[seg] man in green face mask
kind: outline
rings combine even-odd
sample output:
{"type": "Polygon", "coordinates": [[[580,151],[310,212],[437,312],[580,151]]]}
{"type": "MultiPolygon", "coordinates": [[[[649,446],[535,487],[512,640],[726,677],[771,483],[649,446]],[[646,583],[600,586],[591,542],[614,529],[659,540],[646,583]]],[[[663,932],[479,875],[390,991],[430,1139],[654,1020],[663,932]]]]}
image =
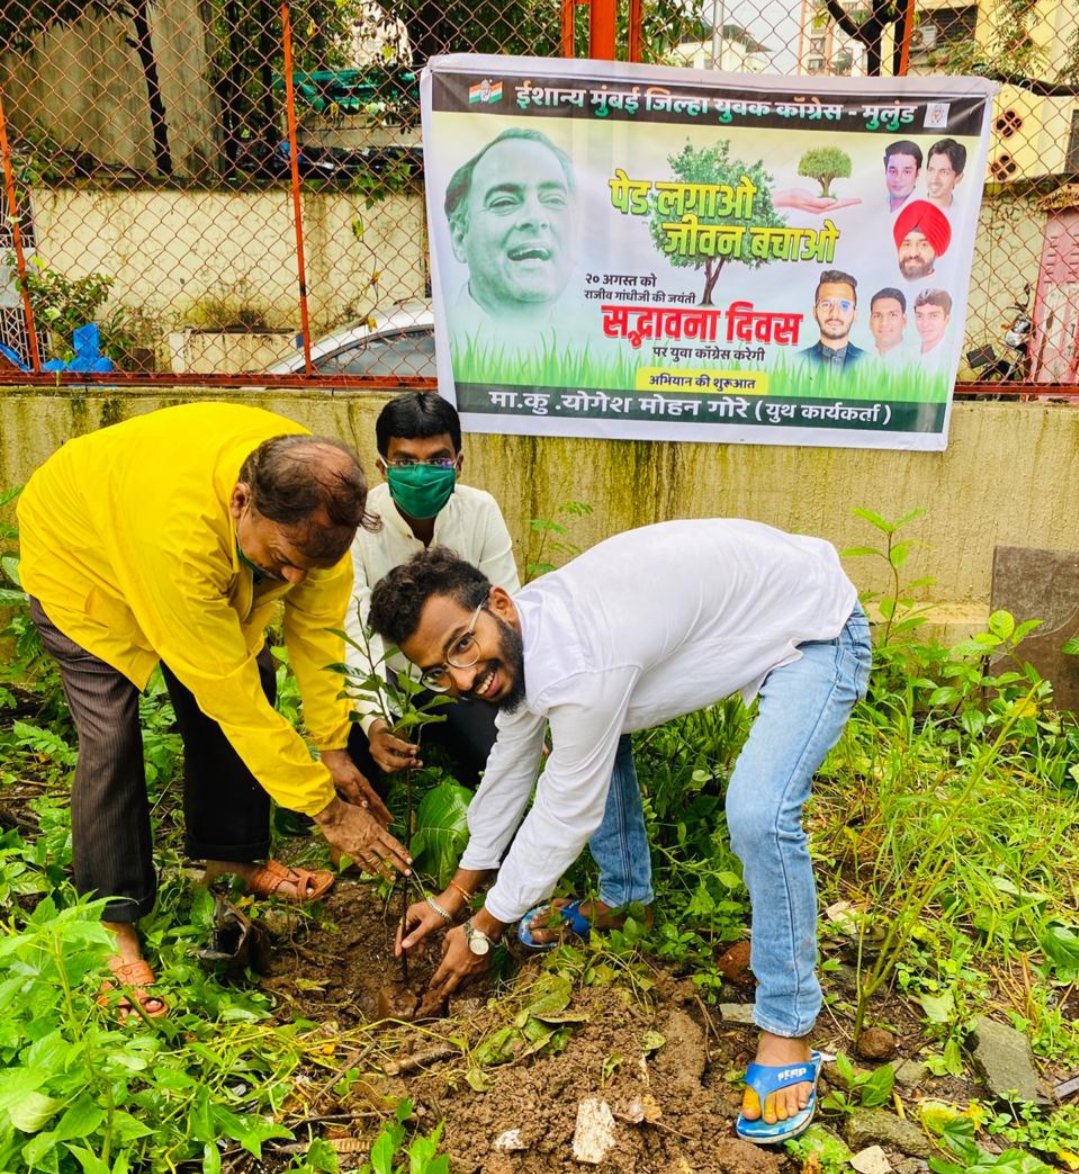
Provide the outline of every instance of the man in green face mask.
{"type": "MultiPolygon", "coordinates": [[[[513,594],[520,586],[508,530],[496,500],[484,491],[457,483],[462,465],[460,420],[454,407],[435,392],[405,392],[386,404],[376,421],[377,467],[387,480],[370,491],[367,508],[382,518],[381,530],[358,537],[352,547],[356,595],[345,625],[350,638],[362,647],[361,625],[366,619],[371,589],[386,573],[430,545],[447,546],[483,570],[492,582],[513,594]]],[[[424,731],[425,742],[444,745],[455,764],[459,781],[475,786],[495,738],[494,709],[489,706],[464,702],[443,708],[447,721],[432,724],[424,731]]],[[[356,707],[362,716],[349,741],[349,755],[372,784],[381,788],[381,775],[418,763],[418,746],[396,736],[371,703],[359,702],[356,707]]],[[[350,666],[366,674],[372,667],[361,652],[350,646],[348,657],[350,666]]],[[[375,636],[370,649],[375,660],[382,656],[382,642],[375,636]]],[[[408,661],[395,659],[390,669],[405,667],[408,661]]]]}

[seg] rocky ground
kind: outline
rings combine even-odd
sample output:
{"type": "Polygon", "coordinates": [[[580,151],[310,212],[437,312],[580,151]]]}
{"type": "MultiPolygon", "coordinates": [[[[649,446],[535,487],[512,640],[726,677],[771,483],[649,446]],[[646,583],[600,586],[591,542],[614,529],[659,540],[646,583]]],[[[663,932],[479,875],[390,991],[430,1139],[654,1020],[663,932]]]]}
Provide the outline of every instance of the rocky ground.
{"type": "MultiPolygon", "coordinates": [[[[599,955],[574,950],[565,959],[514,958],[495,999],[489,989],[455,999],[445,1018],[411,1026],[385,1018],[400,1004],[401,988],[386,988],[400,974],[392,953],[392,918],[365,884],[342,879],[328,899],[320,921],[278,928],[271,971],[261,984],[277,996],[283,1021],[299,1016],[323,1023],[328,1033],[370,1025],[357,1049],[328,1080],[319,1074],[317,1110],[346,1170],[361,1163],[366,1153],[353,1153],[357,1138],[369,1142],[384,1115],[404,1096],[410,1098],[424,1130],[444,1120],[443,1148],[455,1173],[522,1174],[588,1169],[653,1174],[776,1174],[801,1168],[782,1148],[762,1149],[737,1140],[733,1129],[740,1097],[738,1084],[755,1044],[751,1020],[752,986],[743,945],[721,960],[730,982],[720,1006],[705,1006],[689,976],[676,976],[641,963],[628,969],[599,955]]],[[[963,1104],[986,1091],[949,1078],[936,1079],[914,1058],[924,1044],[916,1017],[898,1002],[878,1010],[877,1020],[889,1026],[864,1035],[858,1065],[867,1070],[889,1061],[898,1069],[894,1095],[880,1108],[817,1115],[821,1125],[846,1139],[863,1174],[918,1174],[933,1151],[928,1135],[917,1125],[919,1101],[930,1098],[963,1104]]],[[[1038,1080],[1024,1038],[1001,1024],[986,1026],[975,1038],[978,1069],[995,1083],[1038,1080]]],[[[845,1022],[828,1013],[821,1019],[813,1044],[825,1053],[852,1052],[845,1022]]],[[[409,985],[421,991],[434,959],[413,964],[409,985]]],[[[822,1079],[821,1096],[842,1084],[830,1062],[822,1079]]],[[[843,967],[828,980],[841,985],[852,977],[843,967]]]]}

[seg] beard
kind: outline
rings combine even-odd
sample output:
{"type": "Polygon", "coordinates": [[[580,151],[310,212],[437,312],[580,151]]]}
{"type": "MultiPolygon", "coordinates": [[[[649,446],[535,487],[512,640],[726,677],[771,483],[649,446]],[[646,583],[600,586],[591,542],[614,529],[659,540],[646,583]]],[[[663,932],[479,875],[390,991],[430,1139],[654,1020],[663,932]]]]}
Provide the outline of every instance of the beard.
{"type": "Polygon", "coordinates": [[[513,714],[520,708],[526,697],[525,673],[523,653],[523,642],[519,633],[508,623],[495,616],[500,630],[500,640],[499,657],[504,666],[509,666],[513,676],[513,683],[508,693],[497,705],[499,710],[508,714],[513,714]]]}

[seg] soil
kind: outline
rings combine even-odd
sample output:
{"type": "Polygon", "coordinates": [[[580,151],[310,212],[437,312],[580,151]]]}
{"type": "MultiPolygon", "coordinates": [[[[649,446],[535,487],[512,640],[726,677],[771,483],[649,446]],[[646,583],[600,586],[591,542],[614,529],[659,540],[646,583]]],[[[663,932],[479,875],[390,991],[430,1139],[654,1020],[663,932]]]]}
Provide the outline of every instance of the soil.
{"type": "MultiPolygon", "coordinates": [[[[334,1079],[316,1075],[322,1098],[309,1107],[322,1118],[353,1119],[339,1135],[371,1141],[381,1119],[404,1096],[410,1097],[425,1131],[444,1120],[442,1151],[450,1153],[453,1174],[540,1174],[589,1168],[643,1174],[778,1174],[798,1168],[791,1158],[740,1141],[732,1133],[740,1099],[737,1083],[756,1045],[754,1028],[723,1023],[700,999],[691,981],[653,968],[634,988],[630,979],[575,986],[571,1002],[562,1015],[573,1020],[564,1049],[555,1054],[519,1052],[502,1064],[479,1064],[476,1051],[507,1025],[523,1024],[532,989],[545,973],[544,955],[513,958],[515,972],[489,1001],[490,987],[453,998],[446,1018],[413,1025],[386,1020],[387,996],[410,1008],[434,968],[438,946],[412,965],[408,990],[384,990],[400,972],[392,954],[392,920],[367,884],[342,878],[325,902],[320,921],[278,925],[272,972],[261,984],[279,998],[283,1023],[298,1016],[325,1024],[327,1032],[372,1025],[334,1079]],[[585,1167],[572,1156],[579,1102],[589,1098],[603,1099],[615,1117],[615,1144],[599,1166],[585,1167]],[[498,1138],[516,1129],[518,1149],[503,1153],[494,1147],[498,1138]]],[[[850,1045],[839,1030],[829,1039],[826,1025],[813,1043],[828,1050],[850,1045]]],[[[366,1153],[341,1152],[342,1170],[361,1165],[366,1153]]],[[[753,995],[743,989],[733,996],[747,1002],[753,995]]],[[[327,1123],[324,1136],[332,1139],[336,1130],[327,1123]]]]}

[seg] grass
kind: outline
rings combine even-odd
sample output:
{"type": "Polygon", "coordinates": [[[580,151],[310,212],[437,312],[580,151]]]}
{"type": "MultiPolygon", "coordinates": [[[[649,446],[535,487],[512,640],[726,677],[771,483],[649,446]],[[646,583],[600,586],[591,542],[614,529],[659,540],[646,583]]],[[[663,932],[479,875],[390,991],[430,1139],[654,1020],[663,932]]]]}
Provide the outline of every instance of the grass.
{"type": "Polygon", "coordinates": [[[685,360],[662,362],[654,358],[647,343],[635,352],[622,340],[573,347],[548,337],[540,347],[526,348],[481,342],[473,336],[466,336],[454,342],[451,355],[456,383],[545,389],[568,388],[632,391],[636,387],[638,370],[660,366],[670,371],[753,372],[765,369],[778,398],[863,401],[911,404],[946,404],[951,385],[945,375],[907,368],[897,370],[877,366],[869,360],[847,371],[826,371],[784,354],[761,365],[739,360],[685,360]]]}

